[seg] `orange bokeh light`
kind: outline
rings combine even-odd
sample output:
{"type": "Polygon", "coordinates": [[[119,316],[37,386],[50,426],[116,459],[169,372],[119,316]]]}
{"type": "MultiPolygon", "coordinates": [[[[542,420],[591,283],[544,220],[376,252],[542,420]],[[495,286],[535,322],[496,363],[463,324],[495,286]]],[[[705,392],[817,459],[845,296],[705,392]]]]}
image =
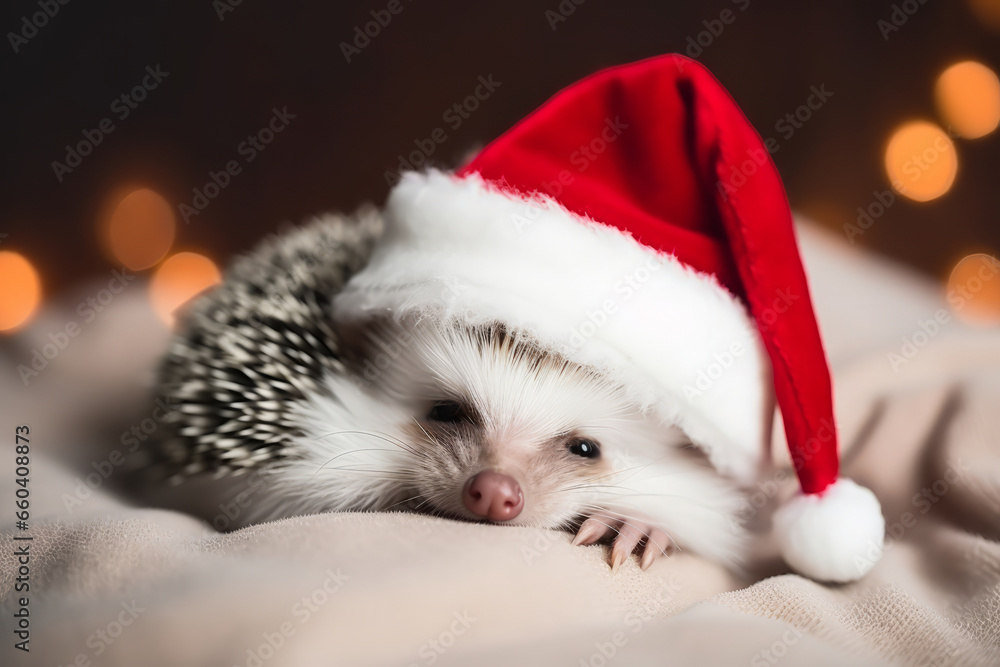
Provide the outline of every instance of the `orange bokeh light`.
{"type": "Polygon", "coordinates": [[[932,200],[946,193],[954,182],[958,167],[958,160],[955,146],[944,130],[932,123],[924,121],[914,121],[903,125],[894,132],[885,151],[885,168],[891,184],[896,191],[915,201],[924,202],[932,200]]]}
{"type": "Polygon", "coordinates": [[[1000,32],[1000,0],[970,0],[969,4],[972,12],[980,22],[990,29],[995,31],[1000,32]]]}
{"type": "Polygon", "coordinates": [[[985,253],[975,253],[965,257],[957,263],[950,275],[948,283],[948,300],[953,310],[960,319],[970,324],[985,325],[1000,323],[1000,260],[985,253]]]}
{"type": "Polygon", "coordinates": [[[935,97],[941,115],[957,134],[965,138],[979,138],[995,130],[1000,122],[1000,80],[990,68],[973,61],[964,61],[947,68],[938,78],[935,87],[935,97]]]}
{"type": "Polygon", "coordinates": [[[152,190],[144,188],[132,191],[119,202],[110,216],[107,227],[107,238],[109,247],[115,259],[129,269],[135,271],[143,270],[155,265],[165,256],[172,246],[176,231],[176,219],[173,209],[162,196],[152,190]]]}
{"type": "Polygon", "coordinates": [[[18,253],[7,251],[0,251],[0,285],[4,285],[0,295],[0,331],[11,332],[29,320],[41,301],[41,283],[37,271],[27,259],[18,253]]]}
{"type": "Polygon", "coordinates": [[[182,252],[171,256],[158,267],[150,283],[150,298],[155,312],[165,323],[172,325],[176,309],[204,290],[221,282],[221,274],[215,263],[205,256],[191,252],[182,252]]]}

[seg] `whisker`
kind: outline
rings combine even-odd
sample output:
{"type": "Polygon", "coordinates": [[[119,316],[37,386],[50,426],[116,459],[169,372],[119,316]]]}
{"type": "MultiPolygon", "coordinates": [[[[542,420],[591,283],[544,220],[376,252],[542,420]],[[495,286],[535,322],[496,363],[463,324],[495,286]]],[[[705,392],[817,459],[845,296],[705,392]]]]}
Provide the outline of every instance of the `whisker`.
{"type": "MultiPolygon", "coordinates": [[[[623,473],[635,470],[637,472],[620,481],[626,482],[633,477],[641,470],[655,463],[662,461],[664,459],[659,459],[649,463],[646,463],[597,476],[587,481],[565,487],[544,492],[542,495],[554,494],[590,488],[610,488],[619,487],[623,488],[620,483],[608,484],[594,484],[593,482],[610,478],[623,473]]],[[[663,472],[648,477],[648,479],[659,479],[679,475],[692,474],[692,471],[686,470],[674,470],[676,471],[663,472]]],[[[564,469],[568,471],[576,469],[572,466],[568,466],[564,469]]]]}
{"type": "Polygon", "coordinates": [[[418,457],[421,456],[417,450],[403,441],[383,433],[359,430],[343,430],[329,433],[319,436],[313,439],[317,440],[336,435],[341,435],[348,434],[369,436],[374,437],[394,445],[418,457]]]}
{"type": "Polygon", "coordinates": [[[437,441],[429,434],[416,417],[411,416],[412,421],[416,424],[421,431],[428,440],[434,443],[437,441]]]}
{"type": "Polygon", "coordinates": [[[421,494],[417,494],[415,495],[393,504],[386,507],[379,511],[388,511],[397,506],[397,505],[401,505],[412,501],[417,499],[421,497],[421,494]]]}
{"type": "Polygon", "coordinates": [[[415,512],[417,511],[426,504],[429,503],[430,499],[426,497],[423,501],[413,508],[414,513],[415,512]]]}
{"type": "Polygon", "coordinates": [[[366,448],[364,449],[355,449],[344,452],[333,457],[317,469],[316,473],[314,473],[314,477],[320,473],[329,464],[340,457],[352,454],[375,451],[387,451],[381,448],[366,448]]]}
{"type": "Polygon", "coordinates": [[[391,470],[384,470],[376,468],[355,468],[343,466],[338,466],[333,468],[325,468],[327,472],[341,471],[354,472],[364,472],[382,474],[386,479],[405,480],[411,480],[410,476],[404,472],[391,470]]]}
{"type": "MultiPolygon", "coordinates": [[[[634,470],[638,471],[671,458],[669,454],[667,454],[660,458],[633,466],[619,470],[615,470],[592,479],[601,479],[613,476],[634,470]]],[[[666,473],[670,475],[675,473],[666,473]]],[[[685,472],[683,471],[675,471],[678,472],[685,472]]]]}
{"type": "MultiPolygon", "coordinates": [[[[594,484],[594,482],[612,477],[633,470],[640,470],[659,461],[655,461],[650,463],[642,464],[632,467],[598,476],[581,483],[558,489],[549,490],[539,495],[544,495],[567,492],[577,490],[591,488],[603,488],[601,487],[613,488],[620,487],[621,483],[609,484],[594,484]]],[[[651,479],[666,477],[689,473],[689,471],[681,470],[662,473],[649,478],[651,479]]],[[[567,466],[565,470],[575,470],[575,467],[567,466]]],[[[625,482],[635,475],[630,475],[621,482],[625,482]]]]}

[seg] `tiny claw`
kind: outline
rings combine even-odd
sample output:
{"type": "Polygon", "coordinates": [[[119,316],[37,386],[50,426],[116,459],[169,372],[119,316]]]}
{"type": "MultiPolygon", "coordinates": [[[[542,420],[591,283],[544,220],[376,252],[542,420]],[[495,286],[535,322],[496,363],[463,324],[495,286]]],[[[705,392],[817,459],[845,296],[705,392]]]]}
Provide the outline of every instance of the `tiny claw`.
{"type": "Polygon", "coordinates": [[[648,569],[651,565],[660,555],[668,556],[673,553],[674,547],[673,542],[665,532],[657,529],[652,529],[648,535],[640,563],[640,568],[644,571],[648,569]]]}
{"type": "Polygon", "coordinates": [[[572,546],[589,545],[595,543],[608,533],[614,530],[602,520],[595,518],[588,518],[581,526],[578,532],[572,542],[572,546]]]}
{"type": "Polygon", "coordinates": [[[660,555],[669,556],[676,548],[670,537],[662,530],[640,520],[619,515],[612,511],[605,511],[586,518],[580,526],[572,541],[573,546],[592,544],[613,533],[617,533],[613,539],[610,560],[612,574],[616,572],[632,553],[636,553],[639,565],[642,570],[647,570],[660,555]]]}
{"type": "Polygon", "coordinates": [[[616,573],[621,564],[625,561],[629,554],[620,550],[616,547],[613,548],[611,560],[611,568],[612,574],[616,573]]]}
{"type": "Polygon", "coordinates": [[[642,529],[629,523],[623,523],[619,529],[619,533],[615,540],[612,550],[612,571],[615,572],[620,565],[624,562],[637,546],[644,536],[644,533],[642,529]]]}
{"type": "Polygon", "coordinates": [[[646,548],[644,549],[640,564],[641,570],[645,571],[650,567],[659,554],[659,552],[654,548],[647,544],[646,548]]]}

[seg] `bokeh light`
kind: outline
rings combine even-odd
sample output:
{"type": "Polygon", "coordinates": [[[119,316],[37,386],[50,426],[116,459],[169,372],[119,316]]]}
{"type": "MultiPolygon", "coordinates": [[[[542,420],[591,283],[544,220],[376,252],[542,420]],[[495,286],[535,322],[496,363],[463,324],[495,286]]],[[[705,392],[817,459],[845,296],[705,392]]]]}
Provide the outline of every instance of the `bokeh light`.
{"type": "Polygon", "coordinates": [[[1000,260],[985,253],[975,253],[965,257],[956,264],[949,277],[947,294],[949,303],[958,318],[970,324],[985,325],[1000,323],[1000,260]]]}
{"type": "Polygon", "coordinates": [[[940,114],[946,123],[960,136],[971,139],[981,137],[995,130],[1000,122],[1000,80],[990,68],[973,61],[965,61],[953,65],[945,70],[938,78],[935,87],[935,96],[940,114]]]}
{"type": "Polygon", "coordinates": [[[199,293],[221,281],[220,271],[212,260],[202,255],[191,252],[182,252],[171,256],[158,267],[152,278],[150,285],[150,298],[155,312],[167,325],[172,325],[174,320],[174,311],[199,293]]]}
{"type": "Polygon", "coordinates": [[[985,27],[994,31],[1000,32],[1000,0],[970,0],[969,4],[973,14],[985,27]]]}
{"type": "Polygon", "coordinates": [[[29,260],[17,253],[9,251],[0,251],[0,285],[4,286],[0,294],[0,332],[11,332],[27,322],[38,306],[41,298],[41,283],[38,273],[29,260]]]}
{"type": "Polygon", "coordinates": [[[150,189],[139,189],[129,193],[117,204],[110,216],[107,227],[107,241],[114,258],[130,270],[139,271],[155,265],[168,253],[173,243],[176,231],[176,221],[174,210],[162,196],[150,189]]]}
{"type": "Polygon", "coordinates": [[[924,202],[932,200],[946,193],[952,187],[958,168],[958,159],[954,143],[938,125],[924,121],[913,121],[899,127],[890,138],[885,154],[885,168],[891,184],[896,191],[915,201],[924,202]]]}

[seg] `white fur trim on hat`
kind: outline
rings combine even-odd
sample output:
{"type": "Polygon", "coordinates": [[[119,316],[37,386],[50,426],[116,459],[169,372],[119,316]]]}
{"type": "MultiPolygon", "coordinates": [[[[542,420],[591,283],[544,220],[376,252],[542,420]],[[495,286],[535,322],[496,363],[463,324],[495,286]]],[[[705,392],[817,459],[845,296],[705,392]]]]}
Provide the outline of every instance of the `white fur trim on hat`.
{"type": "Polygon", "coordinates": [[[842,477],[820,494],[806,495],[799,492],[774,514],[775,533],[785,561],[798,572],[815,580],[844,583],[856,580],[865,575],[880,558],[883,550],[885,524],[879,502],[872,491],[842,477]]]}
{"type": "Polygon", "coordinates": [[[641,245],[628,234],[572,213],[550,198],[537,195],[528,197],[495,188],[476,175],[461,178],[436,171],[406,174],[390,195],[386,208],[386,231],[366,268],[353,278],[334,303],[335,318],[342,321],[362,319],[381,313],[430,315],[472,325],[499,322],[526,333],[573,362],[593,366],[624,385],[638,403],[657,410],[663,419],[680,426],[721,472],[746,483],[754,479],[764,456],[773,406],[769,360],[743,305],[712,277],[699,273],[672,257],[641,245]]]}

